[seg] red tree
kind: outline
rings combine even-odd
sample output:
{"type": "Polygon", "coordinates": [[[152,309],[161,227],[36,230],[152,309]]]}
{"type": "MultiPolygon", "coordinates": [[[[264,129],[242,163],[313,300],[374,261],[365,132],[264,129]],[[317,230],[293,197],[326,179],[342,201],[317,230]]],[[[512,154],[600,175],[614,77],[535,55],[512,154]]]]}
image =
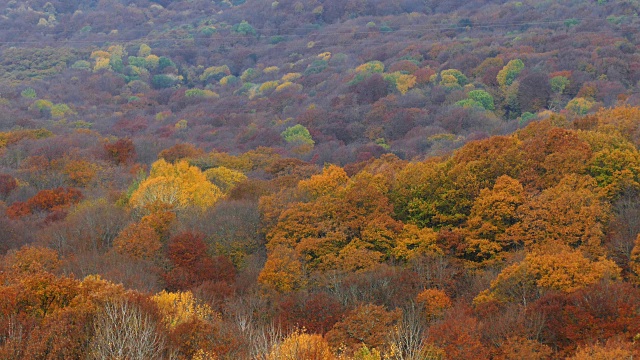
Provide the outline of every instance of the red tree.
{"type": "Polygon", "coordinates": [[[207,246],[204,242],[204,235],[200,233],[186,232],[170,238],[168,246],[168,257],[174,267],[164,275],[169,289],[185,289],[193,287],[207,281],[233,283],[235,279],[235,268],[229,259],[223,256],[211,257],[207,252],[207,246]]]}

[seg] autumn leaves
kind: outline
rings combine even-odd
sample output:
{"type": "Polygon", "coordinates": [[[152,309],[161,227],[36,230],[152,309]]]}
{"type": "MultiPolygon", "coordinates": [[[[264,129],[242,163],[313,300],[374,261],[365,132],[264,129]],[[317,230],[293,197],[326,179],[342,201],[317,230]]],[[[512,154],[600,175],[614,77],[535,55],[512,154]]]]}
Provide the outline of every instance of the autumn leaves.
{"type": "MultiPolygon", "coordinates": [[[[326,271],[355,272],[366,270],[386,261],[406,262],[418,256],[452,254],[469,269],[484,269],[497,266],[504,269],[488,289],[476,298],[476,302],[499,301],[529,303],[549,289],[570,292],[603,280],[630,276],[624,265],[608,259],[604,236],[613,215],[611,205],[625,191],[639,190],[640,159],[630,136],[611,131],[610,122],[625,124],[630,135],[638,131],[624,118],[634,116],[636,109],[618,108],[597,114],[597,124],[590,129],[570,129],[561,117],[556,117],[533,124],[511,136],[491,138],[467,144],[450,158],[407,163],[390,155],[368,163],[351,177],[338,166],[326,166],[322,173],[301,181],[293,188],[262,198],[261,207],[265,219],[268,259],[258,279],[262,284],[281,292],[303,289],[326,271]]],[[[631,256],[634,265],[640,251],[636,249],[631,256]]]]}
{"type": "Polygon", "coordinates": [[[195,206],[204,209],[213,205],[222,195],[222,191],[208,180],[204,174],[196,166],[191,166],[185,161],[180,161],[175,164],[171,164],[162,159],[154,163],[152,166],[150,174],[131,195],[130,202],[134,208],[141,208],[152,203],[157,202],[167,204],[174,208],[179,209],[189,206],[195,206]]]}

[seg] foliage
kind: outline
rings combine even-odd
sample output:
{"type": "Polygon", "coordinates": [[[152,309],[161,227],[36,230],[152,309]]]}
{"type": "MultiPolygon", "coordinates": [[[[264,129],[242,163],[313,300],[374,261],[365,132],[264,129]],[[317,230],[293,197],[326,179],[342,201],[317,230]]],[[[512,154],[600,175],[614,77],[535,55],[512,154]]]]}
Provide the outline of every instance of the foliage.
{"type": "Polygon", "coordinates": [[[379,61],[372,61],[358,66],[355,70],[357,72],[378,73],[383,73],[385,69],[385,67],[383,63],[379,61]]]}
{"type": "Polygon", "coordinates": [[[133,160],[136,154],[134,145],[131,139],[124,138],[126,139],[118,139],[117,141],[110,143],[105,143],[104,148],[107,153],[108,157],[116,164],[125,164],[133,160]]]}
{"type": "Polygon", "coordinates": [[[441,80],[440,85],[450,88],[461,87],[468,83],[468,78],[457,69],[448,69],[441,71],[440,76],[441,80]]]}
{"type": "Polygon", "coordinates": [[[288,292],[299,289],[304,288],[306,282],[303,276],[303,270],[302,265],[298,259],[295,251],[284,247],[276,247],[271,251],[263,268],[258,278],[259,282],[279,292],[288,292]]]}
{"type": "Polygon", "coordinates": [[[149,45],[143,43],[143,44],[140,45],[138,52],[138,56],[141,57],[146,57],[150,55],[151,55],[151,49],[149,46],[149,45]]]}
{"type": "Polygon", "coordinates": [[[0,132],[0,148],[11,145],[15,144],[23,140],[30,139],[34,140],[41,139],[45,139],[54,136],[52,132],[46,129],[43,128],[39,129],[21,129],[15,130],[8,132],[0,132]]]}
{"type": "Polygon", "coordinates": [[[408,0],[396,1],[281,0],[275,1],[79,1],[5,2],[0,49],[0,359],[158,358],[193,359],[339,358],[374,359],[485,359],[616,358],[637,355],[640,263],[640,161],[639,54],[636,46],[637,2],[507,2],[498,11],[494,4],[408,0]],[[525,25],[495,26],[496,16],[525,25]]]}
{"type": "Polygon", "coordinates": [[[283,75],[281,79],[282,82],[288,82],[293,81],[300,78],[303,75],[300,73],[288,73],[284,75],[283,75]]]}
{"type": "Polygon", "coordinates": [[[21,96],[24,98],[28,98],[35,99],[37,96],[36,91],[32,88],[26,88],[21,92],[21,96]]]}
{"type": "Polygon", "coordinates": [[[200,80],[205,81],[211,79],[218,81],[222,78],[226,76],[230,75],[230,69],[226,64],[221,66],[215,66],[206,68],[200,77],[200,80]]]}
{"type": "Polygon", "coordinates": [[[393,72],[395,73],[385,74],[384,79],[389,82],[396,87],[399,92],[403,95],[416,84],[416,79],[415,75],[403,74],[400,72],[393,72]]]}
{"type": "Polygon", "coordinates": [[[35,274],[45,272],[52,273],[57,272],[61,266],[62,262],[57,252],[47,248],[24,245],[20,249],[11,251],[5,255],[4,262],[4,266],[6,270],[11,272],[14,276],[22,274],[35,274]]]}
{"type": "Polygon", "coordinates": [[[7,210],[7,215],[14,218],[42,212],[60,211],[65,209],[74,204],[78,203],[83,197],[82,193],[78,190],[74,188],[64,188],[60,187],[49,190],[42,190],[25,202],[14,202],[7,210]]]}
{"type": "Polygon", "coordinates": [[[121,231],[117,237],[113,241],[114,247],[119,253],[139,259],[149,259],[153,258],[161,247],[160,237],[156,231],[149,225],[145,223],[132,223],[121,231]]]}
{"type": "Polygon", "coordinates": [[[328,63],[326,60],[320,59],[316,59],[310,64],[308,66],[304,72],[304,75],[308,75],[317,74],[322,72],[328,67],[328,63]]]}
{"type": "Polygon", "coordinates": [[[72,160],[67,163],[62,171],[66,174],[73,185],[82,187],[86,186],[96,178],[99,166],[93,163],[83,160],[72,160]]]}
{"type": "Polygon", "coordinates": [[[185,161],[180,161],[175,164],[168,163],[164,159],[160,159],[153,164],[151,170],[150,175],[143,181],[135,192],[131,195],[130,204],[135,208],[141,208],[151,203],[158,201],[169,205],[177,209],[183,209],[190,206],[205,209],[211,206],[222,197],[220,189],[207,180],[206,176],[196,166],[191,166],[185,161]]]}
{"type": "Polygon", "coordinates": [[[169,88],[178,84],[182,80],[180,76],[160,74],[161,75],[154,75],[152,79],[152,84],[154,88],[162,89],[167,88],[169,88]]]}
{"type": "Polygon", "coordinates": [[[549,358],[553,353],[552,349],[545,345],[537,341],[515,336],[510,336],[507,340],[501,347],[503,351],[505,358],[509,360],[523,359],[524,360],[537,360],[549,358]]]}
{"type": "Polygon", "coordinates": [[[228,75],[220,79],[219,84],[225,86],[235,84],[239,82],[238,78],[236,76],[232,75],[228,75]]]}
{"type": "Polygon", "coordinates": [[[275,346],[266,358],[270,360],[287,360],[306,359],[329,360],[335,359],[335,358],[330,349],[328,344],[321,335],[295,332],[286,337],[283,342],[275,346]]]}
{"type": "Polygon", "coordinates": [[[566,88],[570,83],[569,79],[563,76],[556,76],[552,78],[551,78],[550,82],[552,90],[556,93],[561,94],[563,93],[566,88]]]}
{"type": "Polygon", "coordinates": [[[223,166],[207,169],[204,173],[208,180],[218,187],[222,192],[226,194],[230,192],[237,184],[242,182],[246,180],[248,177],[241,172],[230,169],[223,166]]]}
{"type": "Polygon", "coordinates": [[[11,192],[17,188],[18,188],[18,183],[16,179],[12,176],[8,174],[0,174],[0,195],[4,198],[6,198],[11,192]]]}
{"type": "Polygon", "coordinates": [[[469,99],[479,102],[483,108],[487,110],[493,110],[495,109],[493,96],[487,92],[483,90],[472,90],[467,94],[469,99]]]}
{"type": "Polygon", "coordinates": [[[315,143],[310,134],[307,128],[302,125],[298,124],[294,126],[289,127],[280,134],[287,143],[298,144],[305,144],[312,145],[315,143]]]}
{"type": "Polygon", "coordinates": [[[158,158],[163,159],[168,162],[174,164],[181,160],[192,158],[196,158],[203,155],[205,153],[200,149],[196,148],[194,145],[187,143],[180,143],[168,148],[163,150],[158,154],[158,158]]]}
{"type": "Polygon", "coordinates": [[[515,59],[510,61],[498,72],[497,77],[497,82],[503,89],[511,85],[522,71],[524,68],[524,64],[522,60],[518,59],[515,59]]]}
{"type": "Polygon", "coordinates": [[[244,35],[256,35],[256,30],[246,21],[244,20],[232,26],[233,31],[239,34],[244,35]]]}
{"type": "Polygon", "coordinates": [[[188,97],[196,97],[213,98],[217,98],[220,96],[219,95],[212,91],[207,89],[201,90],[203,89],[190,89],[185,91],[185,96],[188,97]]]}
{"type": "Polygon", "coordinates": [[[488,260],[500,255],[503,251],[515,248],[517,244],[504,233],[521,220],[518,210],[525,202],[526,197],[523,186],[516,180],[506,175],[497,178],[494,186],[491,190],[486,188],[481,190],[473,205],[467,224],[467,252],[477,259],[488,260]]]}
{"type": "Polygon", "coordinates": [[[269,81],[265,82],[259,86],[258,91],[262,93],[267,92],[274,89],[278,86],[278,82],[276,81],[269,81]]]}
{"type": "Polygon", "coordinates": [[[586,115],[589,110],[595,105],[594,102],[584,98],[578,97],[580,98],[575,98],[568,102],[566,106],[566,109],[578,115],[586,115]]]}
{"type": "Polygon", "coordinates": [[[635,281],[640,283],[640,233],[635,240],[634,246],[631,252],[630,257],[630,261],[629,263],[630,269],[634,274],[636,278],[635,281]]]}
{"type": "Polygon", "coordinates": [[[563,178],[556,186],[546,189],[537,197],[518,207],[517,213],[521,215],[521,221],[516,223],[505,231],[505,240],[523,244],[528,247],[538,243],[558,241],[574,247],[580,246],[586,251],[594,255],[600,255],[599,247],[602,241],[605,219],[608,213],[607,204],[602,201],[602,193],[592,178],[570,175],[563,178]]]}
{"type": "Polygon", "coordinates": [[[396,323],[400,317],[400,311],[386,311],[384,307],[371,304],[356,306],[342,321],[338,322],[326,336],[330,344],[335,346],[346,345],[351,354],[363,344],[368,347],[373,348],[381,348],[385,341],[385,335],[396,323]]]}
{"type": "Polygon", "coordinates": [[[455,103],[455,105],[467,108],[474,108],[472,107],[480,108],[484,108],[482,104],[482,103],[472,99],[463,99],[465,100],[461,100],[455,103]]]}
{"type": "Polygon", "coordinates": [[[213,258],[207,252],[207,246],[203,240],[204,236],[200,233],[190,232],[183,232],[172,237],[167,244],[167,256],[173,266],[164,275],[169,290],[183,290],[193,288],[207,282],[233,284],[235,277],[235,270],[232,263],[226,258],[221,256],[213,258]]]}
{"type": "Polygon", "coordinates": [[[624,359],[632,359],[634,355],[631,344],[621,344],[609,343],[604,346],[597,344],[580,348],[573,357],[569,358],[571,360],[587,360],[624,359]]]}
{"type": "Polygon", "coordinates": [[[505,301],[520,301],[525,304],[533,298],[540,292],[547,290],[556,290],[568,292],[572,292],[589,285],[595,284],[604,279],[617,279],[620,275],[620,269],[613,261],[603,258],[594,261],[586,257],[579,250],[572,250],[563,246],[548,247],[542,251],[538,250],[528,254],[522,262],[505,268],[491,284],[491,290],[482,292],[474,301],[481,302],[492,300],[505,301]]]}
{"type": "Polygon", "coordinates": [[[245,70],[244,70],[240,78],[243,82],[249,82],[255,79],[259,76],[260,72],[259,70],[253,68],[249,68],[245,70]]]}
{"type": "Polygon", "coordinates": [[[396,240],[397,242],[393,251],[393,253],[396,258],[408,261],[427,255],[437,254],[442,251],[436,246],[437,234],[432,228],[420,228],[412,224],[405,224],[402,231],[398,236],[396,240]]]}
{"type": "Polygon", "coordinates": [[[162,314],[162,319],[165,325],[170,329],[197,319],[203,321],[209,321],[219,316],[207,305],[199,302],[190,291],[182,292],[169,292],[163,291],[152,296],[151,299],[157,306],[162,314]]]}
{"type": "Polygon", "coordinates": [[[0,62],[0,66],[3,71],[2,78],[19,80],[42,79],[60,73],[67,67],[67,63],[72,62],[77,59],[75,53],[68,48],[48,46],[40,46],[36,47],[8,47],[3,53],[3,57],[0,62]]]}
{"type": "Polygon", "coordinates": [[[442,316],[446,310],[452,307],[452,303],[450,298],[446,294],[444,291],[436,289],[425,289],[417,295],[416,302],[421,305],[426,316],[430,319],[438,318],[442,316]]]}

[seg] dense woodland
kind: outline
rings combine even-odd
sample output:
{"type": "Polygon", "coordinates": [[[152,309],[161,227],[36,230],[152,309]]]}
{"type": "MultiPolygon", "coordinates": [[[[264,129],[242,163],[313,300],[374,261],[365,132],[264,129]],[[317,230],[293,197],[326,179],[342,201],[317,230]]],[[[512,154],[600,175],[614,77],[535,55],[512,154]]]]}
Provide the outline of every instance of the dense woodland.
{"type": "Polygon", "coordinates": [[[0,359],[355,359],[359,360],[490,359],[631,359],[640,355],[640,72],[639,1],[275,0],[155,0],[13,0],[0,2],[0,359]]]}

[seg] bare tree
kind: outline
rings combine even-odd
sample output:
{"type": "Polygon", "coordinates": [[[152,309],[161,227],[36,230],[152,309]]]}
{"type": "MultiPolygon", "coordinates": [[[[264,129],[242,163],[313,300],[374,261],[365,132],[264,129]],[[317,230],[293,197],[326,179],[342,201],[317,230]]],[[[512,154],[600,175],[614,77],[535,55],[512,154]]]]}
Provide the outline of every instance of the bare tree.
{"type": "Polygon", "coordinates": [[[287,337],[280,326],[273,323],[268,325],[250,329],[248,333],[249,342],[251,345],[251,358],[258,360],[267,360],[269,354],[274,347],[279,345],[287,337]]]}
{"type": "Polygon", "coordinates": [[[271,350],[285,339],[287,335],[279,324],[266,320],[261,314],[267,305],[264,298],[256,294],[247,294],[246,296],[232,298],[227,301],[225,310],[225,314],[237,328],[244,337],[249,345],[250,359],[261,360],[266,359],[271,350]]]}
{"type": "Polygon", "coordinates": [[[0,358],[7,358],[14,359],[23,358],[24,352],[24,346],[28,337],[22,324],[18,320],[16,314],[12,314],[0,320],[0,325],[5,326],[4,331],[0,331],[0,358]]]}
{"type": "Polygon", "coordinates": [[[125,359],[129,360],[160,359],[165,347],[165,338],[158,331],[156,322],[147,314],[142,311],[139,307],[127,301],[121,301],[107,303],[95,319],[94,328],[95,333],[90,346],[91,350],[88,359],[102,360],[125,359]]]}
{"type": "Polygon", "coordinates": [[[640,209],[639,196],[635,191],[627,190],[622,193],[620,197],[613,205],[614,218],[612,220],[610,227],[612,231],[609,241],[607,245],[611,251],[613,259],[620,265],[625,266],[629,263],[632,249],[634,248],[636,238],[640,232],[640,209]]]}
{"type": "Polygon", "coordinates": [[[389,351],[385,358],[396,360],[421,360],[440,359],[440,354],[432,350],[425,340],[426,334],[426,324],[420,317],[420,311],[416,308],[415,304],[412,304],[404,310],[402,319],[392,330],[388,336],[389,351]]]}
{"type": "Polygon", "coordinates": [[[445,289],[453,283],[458,271],[446,256],[438,255],[426,255],[413,259],[411,262],[411,269],[417,273],[422,280],[423,278],[425,288],[432,288],[445,289]]]}

